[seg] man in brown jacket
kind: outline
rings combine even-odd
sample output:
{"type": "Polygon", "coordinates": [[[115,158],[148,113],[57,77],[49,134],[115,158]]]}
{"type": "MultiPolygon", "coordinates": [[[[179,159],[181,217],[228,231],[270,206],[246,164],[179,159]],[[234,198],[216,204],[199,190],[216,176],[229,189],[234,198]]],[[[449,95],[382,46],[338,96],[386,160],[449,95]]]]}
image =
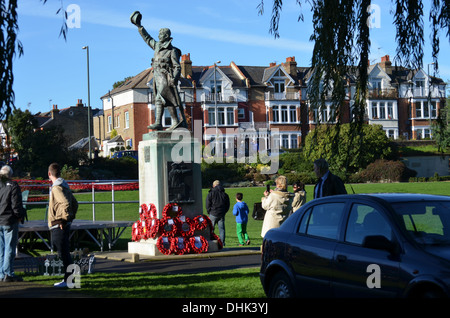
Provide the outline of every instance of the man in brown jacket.
{"type": "Polygon", "coordinates": [[[62,282],[54,284],[55,287],[67,287],[67,278],[71,275],[67,272],[67,268],[72,262],[70,252],[70,243],[69,239],[71,223],[75,217],[76,212],[78,207],[78,203],[71,193],[70,188],[66,181],[60,177],[61,169],[57,163],[51,163],[48,169],[48,176],[52,183],[49,200],[48,215],[48,225],[51,231],[52,240],[60,258],[62,259],[65,274],[62,282]]]}

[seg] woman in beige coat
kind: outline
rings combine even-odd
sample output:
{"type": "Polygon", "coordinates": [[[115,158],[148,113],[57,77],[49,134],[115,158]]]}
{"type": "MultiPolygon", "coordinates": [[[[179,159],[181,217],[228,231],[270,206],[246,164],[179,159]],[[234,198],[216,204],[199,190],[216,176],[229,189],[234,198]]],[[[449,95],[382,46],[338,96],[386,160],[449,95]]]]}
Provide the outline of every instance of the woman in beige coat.
{"type": "Polygon", "coordinates": [[[262,200],[262,208],[266,211],[261,232],[261,236],[264,237],[267,231],[273,228],[276,228],[280,226],[288,216],[291,209],[292,201],[293,198],[291,193],[287,192],[287,180],[285,176],[279,176],[275,181],[276,185],[276,189],[269,192],[265,191],[262,200]]]}

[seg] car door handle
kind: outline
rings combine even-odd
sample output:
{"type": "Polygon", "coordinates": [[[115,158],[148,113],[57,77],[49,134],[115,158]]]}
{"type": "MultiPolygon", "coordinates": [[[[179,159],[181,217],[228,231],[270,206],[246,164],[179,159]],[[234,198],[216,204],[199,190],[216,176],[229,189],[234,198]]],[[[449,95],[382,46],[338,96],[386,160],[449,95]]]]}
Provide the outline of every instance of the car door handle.
{"type": "Polygon", "coordinates": [[[337,261],[340,262],[345,262],[347,259],[348,258],[344,255],[339,254],[338,256],[337,254],[337,261]]]}

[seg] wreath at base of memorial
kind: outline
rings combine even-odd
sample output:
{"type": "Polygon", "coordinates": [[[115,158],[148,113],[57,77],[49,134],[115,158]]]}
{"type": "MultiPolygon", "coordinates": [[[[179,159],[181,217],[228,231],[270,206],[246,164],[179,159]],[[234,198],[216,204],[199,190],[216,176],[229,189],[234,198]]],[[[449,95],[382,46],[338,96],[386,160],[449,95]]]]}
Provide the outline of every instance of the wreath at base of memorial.
{"type": "Polygon", "coordinates": [[[171,218],[180,217],[182,214],[182,208],[176,203],[169,203],[164,206],[162,213],[162,217],[173,217],[171,218]]]}
{"type": "Polygon", "coordinates": [[[161,234],[166,236],[173,237],[177,236],[181,221],[177,218],[167,217],[163,217],[160,221],[159,229],[161,234]]]}
{"type": "Polygon", "coordinates": [[[162,254],[167,255],[172,254],[173,250],[173,245],[172,240],[170,237],[164,236],[160,236],[157,240],[156,245],[158,249],[162,254]]]}
{"type": "Polygon", "coordinates": [[[189,239],[190,241],[191,250],[192,250],[196,253],[203,253],[207,251],[209,246],[208,242],[204,237],[200,235],[201,236],[193,236],[189,239]]]}
{"type": "Polygon", "coordinates": [[[191,248],[189,239],[187,239],[184,237],[175,237],[173,238],[172,239],[172,250],[174,254],[181,255],[185,254],[190,252],[191,248]]]}
{"type": "Polygon", "coordinates": [[[132,227],[132,240],[135,241],[140,241],[142,237],[142,232],[141,221],[139,220],[134,223],[132,227]]]}
{"type": "Polygon", "coordinates": [[[140,219],[133,224],[132,229],[132,241],[148,240],[149,238],[156,239],[156,245],[161,254],[168,255],[172,254],[181,255],[188,253],[204,253],[208,251],[209,245],[208,240],[202,235],[195,235],[195,231],[201,231],[210,228],[210,234],[209,238],[212,240],[217,240],[219,249],[223,249],[223,245],[220,239],[214,232],[214,228],[210,219],[207,215],[199,215],[192,219],[182,215],[182,208],[175,203],[169,203],[164,207],[161,220],[157,218],[157,211],[154,204],[142,204],[139,208],[140,219]]]}
{"type": "Polygon", "coordinates": [[[178,232],[181,236],[185,237],[189,237],[193,235],[195,231],[196,230],[194,221],[193,220],[189,218],[184,216],[180,216],[179,219],[179,225],[178,232]]]}

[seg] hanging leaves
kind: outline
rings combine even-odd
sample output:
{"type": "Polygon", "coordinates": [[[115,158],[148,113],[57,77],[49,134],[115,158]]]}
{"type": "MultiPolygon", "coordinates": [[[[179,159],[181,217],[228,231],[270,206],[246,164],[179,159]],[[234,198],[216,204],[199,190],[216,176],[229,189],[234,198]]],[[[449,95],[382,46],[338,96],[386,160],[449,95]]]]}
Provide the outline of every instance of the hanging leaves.
{"type": "MultiPolygon", "coordinates": [[[[308,100],[310,109],[317,114],[330,113],[330,117],[321,119],[325,122],[334,123],[338,130],[344,118],[345,109],[350,102],[351,108],[350,120],[352,127],[350,132],[352,140],[363,140],[355,137],[362,135],[366,104],[368,81],[368,64],[370,49],[370,42],[369,11],[372,0],[304,0],[310,4],[313,15],[312,22],[314,29],[310,39],[314,44],[314,49],[312,53],[310,76],[308,80],[308,100]],[[346,103],[350,80],[354,80],[355,90],[353,100],[346,103]]],[[[423,17],[424,13],[422,0],[392,0],[395,5],[395,9],[393,13],[396,35],[397,47],[395,59],[396,63],[409,68],[421,68],[423,63],[424,29],[423,17]]],[[[444,29],[450,39],[450,0],[432,0],[430,13],[432,49],[432,53],[435,69],[438,70],[439,36],[440,29],[444,29]]],[[[278,29],[280,16],[283,4],[283,0],[273,0],[273,5],[270,31],[276,38],[280,36],[278,29]]],[[[264,13],[264,0],[260,1],[258,8],[260,14],[264,13]]],[[[356,147],[362,150],[360,141],[353,144],[349,142],[349,147],[356,147]]],[[[338,146],[339,141],[337,137],[333,141],[334,148],[338,146]]],[[[316,115],[316,120],[320,123],[321,117],[316,115]]],[[[296,1],[301,7],[301,0],[296,1]]]]}
{"type": "Polygon", "coordinates": [[[23,55],[23,47],[20,41],[17,41],[17,33],[18,29],[17,18],[17,0],[1,0],[0,5],[0,76],[0,120],[7,118],[14,108],[13,75],[13,60],[16,54],[23,55]]]}

